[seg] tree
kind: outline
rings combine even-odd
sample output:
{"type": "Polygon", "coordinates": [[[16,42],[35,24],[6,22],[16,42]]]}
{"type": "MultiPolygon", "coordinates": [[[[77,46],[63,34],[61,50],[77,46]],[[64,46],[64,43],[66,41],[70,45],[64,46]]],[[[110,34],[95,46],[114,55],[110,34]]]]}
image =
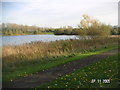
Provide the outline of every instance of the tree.
{"type": "Polygon", "coordinates": [[[54,34],[57,35],[64,35],[64,30],[58,29],[54,31],[54,34]]]}
{"type": "Polygon", "coordinates": [[[119,34],[119,30],[117,26],[113,26],[113,28],[111,25],[111,34],[114,35],[118,35],[119,34]]]}
{"type": "Polygon", "coordinates": [[[79,27],[81,28],[80,31],[80,35],[85,36],[83,35],[88,35],[92,37],[93,37],[97,36],[95,37],[102,36],[109,36],[110,34],[110,25],[106,25],[95,19],[85,14],[84,13],[83,18],[80,23],[79,27]]]}

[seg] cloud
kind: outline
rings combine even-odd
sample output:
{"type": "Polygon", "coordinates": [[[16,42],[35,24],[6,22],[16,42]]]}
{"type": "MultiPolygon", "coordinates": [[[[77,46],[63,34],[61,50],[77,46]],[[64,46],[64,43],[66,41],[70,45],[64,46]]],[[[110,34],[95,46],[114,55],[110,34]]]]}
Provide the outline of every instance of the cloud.
{"type": "MultiPolygon", "coordinates": [[[[27,0],[21,1],[17,0],[17,3],[12,2],[11,6],[6,6],[6,12],[4,16],[3,15],[4,20],[2,21],[8,22],[12,22],[16,23],[23,24],[37,25],[45,27],[56,27],[69,25],[73,26],[77,26],[77,23],[78,25],[81,18],[82,18],[82,14],[86,13],[98,19],[99,20],[108,24],[112,24],[113,25],[117,24],[117,4],[118,0],[81,0],[44,0],[36,0],[38,1],[30,0],[29,1],[27,0]]],[[[11,0],[9,1],[13,1],[15,0],[11,0]]]]}

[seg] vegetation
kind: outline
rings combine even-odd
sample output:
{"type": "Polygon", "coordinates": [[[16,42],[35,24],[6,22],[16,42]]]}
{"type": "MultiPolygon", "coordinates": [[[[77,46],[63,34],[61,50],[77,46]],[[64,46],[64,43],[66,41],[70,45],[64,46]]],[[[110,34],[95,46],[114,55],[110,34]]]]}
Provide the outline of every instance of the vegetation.
{"type": "Polygon", "coordinates": [[[82,35],[87,36],[93,36],[91,37],[98,36],[96,37],[101,36],[109,36],[110,34],[110,25],[106,25],[97,20],[96,20],[91,17],[87,15],[83,15],[83,19],[81,20],[80,24],[79,28],[80,26],[80,31],[83,32],[79,34],[81,35],[84,36],[82,35]]]}
{"type": "Polygon", "coordinates": [[[42,70],[49,69],[49,68],[57,66],[63,64],[76,60],[81,60],[79,59],[85,58],[89,56],[99,54],[113,49],[117,49],[119,47],[115,46],[113,47],[103,48],[99,49],[84,53],[81,54],[81,53],[68,55],[64,56],[60,56],[56,58],[50,57],[52,58],[47,59],[49,58],[44,58],[43,60],[35,61],[28,62],[20,64],[17,64],[15,67],[15,65],[11,67],[11,66],[6,67],[8,68],[3,68],[3,81],[10,81],[20,77],[26,76],[37,72],[42,70]]]}
{"type": "Polygon", "coordinates": [[[118,77],[118,57],[120,54],[120,52],[118,56],[118,54],[113,56],[111,56],[103,60],[96,63],[90,65],[86,67],[84,67],[81,69],[75,71],[70,74],[66,74],[66,75],[59,78],[49,83],[40,85],[41,86],[35,88],[117,88],[119,87],[118,80],[119,80],[118,77]],[[105,81],[108,80],[108,82],[105,81]],[[109,81],[110,79],[110,83],[109,81]]]}
{"type": "Polygon", "coordinates": [[[110,37],[112,38],[108,37],[110,38],[98,38],[94,39],[80,40],[62,40],[54,42],[38,42],[27,44],[16,46],[3,46],[3,58],[4,62],[3,60],[3,65],[8,66],[8,64],[17,63],[15,62],[21,63],[25,61],[35,60],[39,58],[52,57],[56,57],[64,55],[77,53],[81,52],[85,52],[89,50],[93,50],[98,48],[110,46],[119,44],[118,43],[118,40],[120,40],[116,37],[110,37]]]}
{"type": "Polygon", "coordinates": [[[53,30],[50,28],[48,28],[38,27],[34,25],[32,26],[24,25],[20,25],[12,23],[2,23],[2,25],[0,27],[3,27],[1,28],[0,28],[1,30],[0,31],[2,31],[2,35],[6,35],[4,36],[11,35],[23,35],[36,34],[53,34],[53,30]]]}
{"type": "MultiPolygon", "coordinates": [[[[100,32],[98,32],[97,33],[96,29],[92,29],[95,27],[88,28],[90,29],[89,33],[86,33],[83,29],[79,27],[80,28],[74,28],[71,30],[70,30],[67,28],[62,28],[56,29],[52,32],[56,35],[79,35],[83,36],[88,35],[93,35],[91,34],[98,35],[96,34],[100,35],[102,35],[103,34],[104,31],[105,32],[105,28],[108,28],[109,32],[108,34],[113,35],[120,35],[120,28],[119,30],[117,26],[112,26],[103,24],[101,27],[101,28],[103,31],[103,33],[102,31],[101,34],[100,33],[100,32]],[[93,32],[95,33],[91,33],[90,34],[91,29],[92,31],[93,32]],[[104,29],[102,29],[102,28],[103,28],[104,29]],[[95,31],[95,32],[94,32],[94,31],[95,31]]],[[[87,28],[87,30],[88,30],[88,29],[87,28]]],[[[106,34],[104,34],[104,35],[105,35],[106,34]]]]}
{"type": "Polygon", "coordinates": [[[2,23],[2,25],[0,25],[0,33],[2,33],[2,35],[25,35],[34,34],[32,35],[39,34],[52,34],[54,33],[56,35],[76,35],[87,36],[85,35],[90,36],[101,36],[116,35],[120,35],[120,29],[117,28],[120,28],[116,26],[112,26],[104,24],[97,20],[87,15],[83,15],[83,19],[81,20],[79,25],[77,26],[79,27],[74,28],[71,26],[67,26],[66,28],[66,26],[59,28],[48,28],[44,27],[46,28],[35,26],[36,25],[31,26],[25,25],[20,25],[12,23],[2,23]]]}
{"type": "Polygon", "coordinates": [[[114,35],[120,35],[120,27],[114,26],[112,27],[111,28],[111,34],[114,35]]]}
{"type": "MultiPolygon", "coordinates": [[[[3,49],[3,80],[7,81],[8,80],[14,79],[18,77],[33,73],[41,70],[45,69],[61,64],[74,60],[76,60],[79,58],[84,57],[87,55],[80,54],[75,58],[71,59],[73,58],[63,59],[66,57],[71,57],[76,55],[79,53],[85,53],[87,52],[97,50],[95,49],[106,48],[111,47],[113,49],[115,48],[114,45],[118,45],[118,38],[114,37],[110,38],[103,38],[84,40],[64,40],[53,42],[46,42],[48,43],[39,42],[28,44],[27,44],[20,46],[4,46],[3,49]]],[[[91,54],[89,55],[93,55],[95,54],[91,54]]]]}
{"type": "Polygon", "coordinates": [[[83,15],[83,19],[81,20],[79,26],[78,24],[78,28],[73,28],[69,26],[68,28],[64,28],[66,27],[58,29],[54,31],[54,34],[57,35],[73,35],[88,36],[93,36],[91,37],[98,36],[104,36],[115,35],[119,35],[120,33],[120,29],[119,31],[118,27],[115,26],[113,27],[109,25],[104,24],[97,20],[87,15],[83,15]]]}

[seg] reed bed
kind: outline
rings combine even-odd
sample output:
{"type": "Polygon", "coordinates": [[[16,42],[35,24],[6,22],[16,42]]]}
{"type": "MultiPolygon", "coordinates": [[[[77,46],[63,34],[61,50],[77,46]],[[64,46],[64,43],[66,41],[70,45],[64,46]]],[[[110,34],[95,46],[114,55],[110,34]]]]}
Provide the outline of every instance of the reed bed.
{"type": "Polygon", "coordinates": [[[2,51],[3,67],[5,67],[9,65],[16,65],[22,63],[26,63],[36,61],[45,60],[45,58],[49,59],[49,58],[53,57],[51,58],[56,58],[62,56],[64,56],[77,53],[83,53],[88,51],[97,49],[102,48],[102,47],[107,48],[108,46],[117,45],[120,40],[120,38],[118,37],[110,37],[106,38],[98,38],[82,40],[63,40],[51,42],[37,42],[26,44],[15,46],[3,46],[2,51]]]}

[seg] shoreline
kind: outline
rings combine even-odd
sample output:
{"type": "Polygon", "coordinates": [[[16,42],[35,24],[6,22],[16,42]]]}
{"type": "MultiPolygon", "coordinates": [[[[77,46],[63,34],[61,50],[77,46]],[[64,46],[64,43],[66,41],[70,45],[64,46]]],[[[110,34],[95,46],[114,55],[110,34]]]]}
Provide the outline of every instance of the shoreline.
{"type": "MultiPolygon", "coordinates": [[[[53,33],[47,33],[45,34],[24,34],[12,35],[0,35],[1,36],[19,36],[32,35],[50,35],[61,36],[65,36],[63,35],[56,35],[53,33]]],[[[112,37],[120,37],[120,35],[109,35],[112,37]]],[[[76,34],[71,35],[73,34],[69,35],[66,34],[68,36],[72,36],[76,34]]],[[[78,36],[78,35],[77,34],[77,36],[78,36]]]]}

